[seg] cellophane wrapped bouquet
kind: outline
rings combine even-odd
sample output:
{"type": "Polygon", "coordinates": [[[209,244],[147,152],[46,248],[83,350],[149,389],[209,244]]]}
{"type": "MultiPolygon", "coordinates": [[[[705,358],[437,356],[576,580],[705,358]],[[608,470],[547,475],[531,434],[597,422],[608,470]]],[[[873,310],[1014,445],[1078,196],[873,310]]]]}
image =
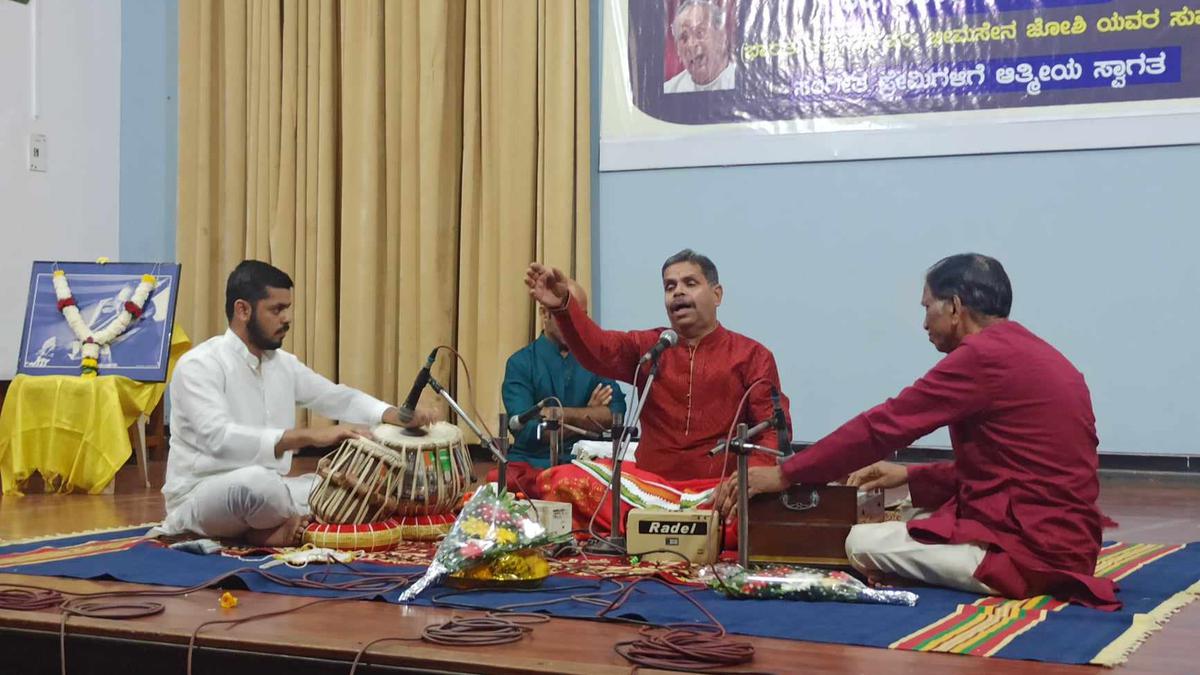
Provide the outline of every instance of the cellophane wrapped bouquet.
{"type": "Polygon", "coordinates": [[[830,601],[915,606],[919,597],[911,591],[872,588],[844,571],[781,565],[747,569],[733,563],[718,563],[700,570],[699,576],[708,586],[732,598],[782,599],[812,601],[830,601]]]}
{"type": "Polygon", "coordinates": [[[530,504],[517,500],[511,492],[497,490],[495,483],[489,483],[478,489],[470,498],[457,518],[451,530],[438,546],[432,562],[424,575],[400,595],[400,601],[410,600],[447,575],[476,568],[504,557],[512,560],[512,554],[559,542],[559,538],[549,536],[544,527],[529,515],[530,504]]]}

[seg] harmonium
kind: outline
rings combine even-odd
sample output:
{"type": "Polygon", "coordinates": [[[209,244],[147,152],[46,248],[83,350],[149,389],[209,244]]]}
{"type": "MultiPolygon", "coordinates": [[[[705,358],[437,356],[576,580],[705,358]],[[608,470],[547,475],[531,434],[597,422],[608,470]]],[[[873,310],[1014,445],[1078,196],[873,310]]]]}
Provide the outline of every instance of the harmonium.
{"type": "Polygon", "coordinates": [[[751,563],[786,563],[831,566],[849,566],[845,551],[845,542],[851,528],[856,524],[884,522],[883,492],[879,489],[860,493],[859,488],[841,485],[794,485],[787,492],[758,495],[750,500],[748,512],[748,558],[751,563]]]}

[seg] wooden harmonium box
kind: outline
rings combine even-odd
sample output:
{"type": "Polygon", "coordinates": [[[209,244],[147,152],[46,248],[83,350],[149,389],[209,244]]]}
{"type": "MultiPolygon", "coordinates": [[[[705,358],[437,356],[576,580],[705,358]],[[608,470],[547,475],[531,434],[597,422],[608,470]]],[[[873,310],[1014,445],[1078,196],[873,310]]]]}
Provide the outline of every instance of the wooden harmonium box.
{"type": "Polygon", "coordinates": [[[837,566],[849,565],[845,552],[845,542],[851,528],[856,524],[884,522],[883,491],[860,492],[856,487],[837,485],[797,485],[782,493],[759,495],[750,500],[748,526],[748,557],[751,562],[766,562],[837,566]]]}

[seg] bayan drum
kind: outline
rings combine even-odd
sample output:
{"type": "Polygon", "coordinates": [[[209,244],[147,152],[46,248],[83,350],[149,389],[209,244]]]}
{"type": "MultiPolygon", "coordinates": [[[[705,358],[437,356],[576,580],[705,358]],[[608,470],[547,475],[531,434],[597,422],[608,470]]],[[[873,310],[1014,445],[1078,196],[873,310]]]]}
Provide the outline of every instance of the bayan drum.
{"type": "Polygon", "coordinates": [[[309,496],[310,506],[317,523],[356,524],[379,522],[389,518],[399,505],[398,490],[400,475],[403,469],[402,458],[385,446],[366,438],[355,438],[344,441],[338,449],[318,462],[317,479],[309,496]]]}

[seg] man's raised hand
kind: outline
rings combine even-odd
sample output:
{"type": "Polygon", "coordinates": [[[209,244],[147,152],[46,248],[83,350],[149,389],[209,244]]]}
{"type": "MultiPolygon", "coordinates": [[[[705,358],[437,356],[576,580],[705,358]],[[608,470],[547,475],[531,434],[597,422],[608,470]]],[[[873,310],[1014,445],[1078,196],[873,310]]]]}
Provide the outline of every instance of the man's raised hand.
{"type": "Polygon", "coordinates": [[[529,290],[529,296],[546,308],[552,310],[557,310],[563,306],[568,296],[568,278],[557,268],[547,267],[535,262],[530,264],[526,271],[525,283],[529,290]]]}

